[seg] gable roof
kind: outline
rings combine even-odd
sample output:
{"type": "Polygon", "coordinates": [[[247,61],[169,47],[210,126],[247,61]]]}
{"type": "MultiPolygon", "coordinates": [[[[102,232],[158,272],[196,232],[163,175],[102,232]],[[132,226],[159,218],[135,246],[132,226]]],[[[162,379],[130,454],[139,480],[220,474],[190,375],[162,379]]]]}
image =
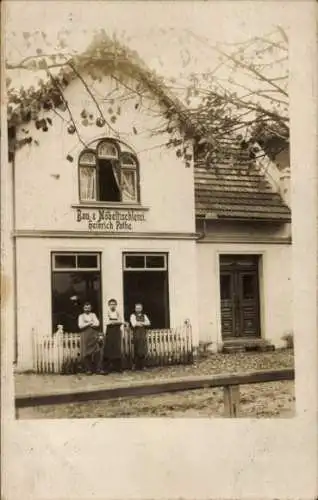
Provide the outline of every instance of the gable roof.
{"type": "Polygon", "coordinates": [[[228,158],[217,164],[201,157],[196,160],[194,169],[195,187],[195,209],[197,218],[239,220],[274,221],[283,223],[291,221],[291,210],[284,202],[279,193],[275,192],[267,179],[243,153],[236,150],[233,144],[228,144],[228,158]]]}
{"type": "MultiPolygon", "coordinates": [[[[79,73],[88,69],[92,70],[99,65],[111,73],[119,72],[124,76],[134,78],[148,89],[166,109],[177,117],[180,127],[193,130],[194,126],[191,122],[187,108],[170,90],[164,83],[164,79],[148,67],[136,52],[130,49],[122,43],[108,37],[106,33],[103,31],[95,35],[91,43],[84,52],[71,58],[61,58],[57,56],[50,56],[51,63],[53,58],[53,66],[60,67],[59,71],[55,70],[54,76],[57,80],[61,90],[65,89],[71,81],[77,78],[79,73]]],[[[46,67],[47,55],[39,56],[37,67],[35,67],[32,58],[25,63],[25,71],[38,70],[38,82],[27,89],[20,88],[19,90],[14,88],[8,91],[8,126],[15,126],[25,122],[23,118],[27,114],[27,110],[38,108],[56,92],[55,86],[46,74],[46,67]],[[22,119],[20,112],[23,107],[22,119]]],[[[14,75],[15,67],[9,65],[7,69],[7,76],[14,75]]]]}

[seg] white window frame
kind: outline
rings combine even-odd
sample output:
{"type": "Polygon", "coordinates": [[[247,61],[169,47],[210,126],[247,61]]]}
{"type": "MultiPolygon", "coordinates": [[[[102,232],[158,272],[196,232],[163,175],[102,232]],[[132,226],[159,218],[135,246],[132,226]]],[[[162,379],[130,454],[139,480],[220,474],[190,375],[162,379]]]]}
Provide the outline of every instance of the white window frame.
{"type": "Polygon", "coordinates": [[[72,272],[93,271],[101,271],[100,258],[100,253],[96,252],[69,252],[52,252],[52,272],[72,272]],[[75,256],[75,267],[57,267],[55,259],[56,256],[75,256]],[[92,256],[97,257],[97,267],[92,267],[86,268],[78,266],[78,256],[92,256]]]}
{"type": "Polygon", "coordinates": [[[119,145],[116,141],[105,138],[100,141],[99,142],[96,147],[96,157],[98,162],[98,158],[99,159],[118,160],[120,155],[120,149],[119,145]],[[115,149],[117,154],[113,155],[102,155],[100,154],[100,150],[104,144],[108,144],[112,145],[115,149]]]}
{"type": "Polygon", "coordinates": [[[123,255],[123,270],[126,271],[130,272],[139,271],[168,271],[168,257],[167,253],[161,252],[124,252],[123,255]],[[126,264],[126,256],[130,257],[128,256],[144,257],[144,267],[127,267],[126,264]],[[146,262],[146,258],[147,256],[152,257],[163,257],[164,261],[164,266],[162,267],[147,267],[146,262]]]}
{"type": "MultiPolygon", "coordinates": [[[[136,199],[131,203],[138,203],[139,198],[138,179],[139,171],[139,167],[137,159],[132,153],[126,151],[121,154],[124,159],[127,155],[131,157],[134,162],[134,165],[127,163],[128,164],[123,163],[122,159],[120,159],[120,182],[121,190],[122,190],[123,183],[122,176],[122,172],[133,172],[134,174],[134,190],[136,195],[136,199]]],[[[122,201],[122,203],[128,202],[126,201],[122,201]]],[[[122,192],[121,191],[121,196],[122,196],[122,192]]]]}
{"type": "Polygon", "coordinates": [[[98,142],[95,148],[87,148],[82,151],[79,156],[78,167],[78,190],[80,203],[102,203],[106,204],[109,203],[118,205],[118,206],[127,204],[134,205],[140,204],[140,181],[139,164],[137,156],[132,152],[124,150],[121,152],[120,143],[114,139],[104,138],[98,142]],[[121,200],[115,202],[104,200],[100,200],[100,195],[99,172],[100,168],[99,164],[99,160],[106,160],[118,162],[118,167],[120,191],[121,200]],[[81,169],[85,168],[94,169],[94,180],[95,184],[94,189],[94,198],[82,199],[82,187],[81,183],[82,179],[81,174],[81,169]],[[123,200],[123,189],[122,172],[134,172],[134,187],[135,199],[131,200],[123,200]],[[99,149],[103,144],[108,142],[113,145],[117,151],[117,155],[99,155],[99,149]],[[86,153],[94,154],[95,161],[86,163],[83,160],[86,153]],[[134,165],[130,163],[122,163],[121,158],[125,158],[126,154],[132,158],[134,165]]]}

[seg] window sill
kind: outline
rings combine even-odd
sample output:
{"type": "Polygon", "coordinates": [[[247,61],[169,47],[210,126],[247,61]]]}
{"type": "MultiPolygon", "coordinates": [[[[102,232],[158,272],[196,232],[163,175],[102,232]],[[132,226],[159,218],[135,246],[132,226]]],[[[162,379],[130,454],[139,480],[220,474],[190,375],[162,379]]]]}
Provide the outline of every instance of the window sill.
{"type": "Polygon", "coordinates": [[[106,209],[130,210],[147,211],[149,210],[149,207],[142,206],[141,204],[135,203],[128,203],[106,202],[79,202],[81,203],[71,205],[72,208],[83,208],[106,209]]]}

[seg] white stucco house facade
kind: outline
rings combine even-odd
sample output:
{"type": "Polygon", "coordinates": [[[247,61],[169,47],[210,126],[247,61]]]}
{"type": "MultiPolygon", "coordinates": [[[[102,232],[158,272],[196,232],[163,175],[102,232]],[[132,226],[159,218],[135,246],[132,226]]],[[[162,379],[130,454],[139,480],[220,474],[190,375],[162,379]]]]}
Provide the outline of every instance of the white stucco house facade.
{"type": "MultiPolygon", "coordinates": [[[[66,109],[59,111],[59,116],[51,109],[41,109],[39,117],[28,124],[27,136],[33,141],[15,150],[8,164],[11,197],[6,200],[10,221],[10,247],[15,292],[8,304],[14,317],[17,367],[23,371],[32,368],[32,334],[54,334],[58,324],[63,324],[65,332],[71,329],[73,298],[91,301],[96,312],[103,322],[108,299],[115,298],[126,321],[136,300],[142,301],[154,328],[172,328],[190,319],[195,348],[201,342],[211,343],[213,351],[220,349],[226,342],[263,339],[277,346],[282,345],[282,335],[291,329],[291,251],[290,212],[285,194],[280,192],[279,179],[270,179],[259,168],[251,169],[233,155],[215,170],[194,155],[192,142],[186,142],[187,158],[176,155],[176,150],[165,146],[171,138],[167,132],[158,132],[171,108],[171,98],[154,89],[151,81],[144,83],[148,91],[141,96],[126,89],[136,89],[140,81],[131,73],[122,84],[111,72],[104,74],[97,69],[95,75],[83,65],[79,77],[75,75],[64,90],[65,100],[77,125],[77,133],[73,129],[66,109]],[[90,125],[91,116],[96,121],[96,103],[89,98],[83,80],[93,92],[101,114],[110,117],[106,124],[90,125]],[[40,130],[39,119],[48,122],[48,131],[40,130]]],[[[11,125],[16,139],[25,138],[24,124],[11,125]]]]}

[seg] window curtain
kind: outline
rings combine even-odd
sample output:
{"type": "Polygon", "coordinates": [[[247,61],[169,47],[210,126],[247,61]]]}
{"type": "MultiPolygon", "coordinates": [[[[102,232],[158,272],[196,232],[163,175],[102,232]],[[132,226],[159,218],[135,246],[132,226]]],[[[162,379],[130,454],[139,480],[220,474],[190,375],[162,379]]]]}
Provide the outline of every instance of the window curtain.
{"type": "Polygon", "coordinates": [[[136,189],[136,185],[135,178],[136,174],[134,170],[126,170],[122,169],[121,176],[122,186],[122,201],[133,202],[131,201],[136,201],[137,196],[136,189]]]}
{"type": "Polygon", "coordinates": [[[80,197],[82,201],[96,201],[96,171],[95,167],[80,167],[80,197]]]}
{"type": "Polygon", "coordinates": [[[120,170],[119,172],[120,167],[117,161],[113,161],[111,162],[112,166],[112,169],[113,173],[117,186],[120,192],[120,170]]]}

